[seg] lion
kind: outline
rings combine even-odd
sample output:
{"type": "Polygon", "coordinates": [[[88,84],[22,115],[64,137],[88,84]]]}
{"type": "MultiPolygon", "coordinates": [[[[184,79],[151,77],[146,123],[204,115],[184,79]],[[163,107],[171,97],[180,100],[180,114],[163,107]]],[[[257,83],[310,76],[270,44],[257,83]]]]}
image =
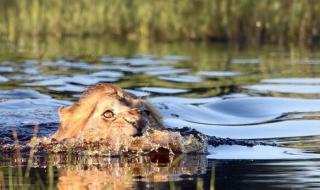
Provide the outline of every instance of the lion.
{"type": "MultiPolygon", "coordinates": [[[[206,140],[204,136],[186,135],[182,135],[181,133],[166,129],[163,124],[161,114],[148,102],[131,94],[116,86],[111,84],[102,83],[89,87],[87,91],[80,97],[79,101],[70,106],[59,108],[60,125],[58,129],[49,139],[52,148],[61,150],[65,147],[69,149],[72,145],[72,150],[81,152],[84,149],[98,149],[103,152],[110,151],[114,151],[118,152],[125,151],[129,151],[140,152],[138,151],[150,152],[156,149],[168,149],[173,152],[181,152],[185,153],[196,152],[206,153],[206,140]],[[59,142],[59,146],[51,143],[59,142]]],[[[49,145],[44,148],[48,149],[49,145]]]]}

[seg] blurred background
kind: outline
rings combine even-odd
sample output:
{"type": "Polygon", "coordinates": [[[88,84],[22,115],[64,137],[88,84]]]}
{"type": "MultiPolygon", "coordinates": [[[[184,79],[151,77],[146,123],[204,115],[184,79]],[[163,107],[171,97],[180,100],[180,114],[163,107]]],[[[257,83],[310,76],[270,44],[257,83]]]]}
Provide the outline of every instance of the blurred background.
{"type": "Polygon", "coordinates": [[[2,38],[13,40],[26,36],[39,37],[51,36],[57,38],[62,38],[70,36],[87,37],[114,37],[127,40],[162,41],[187,41],[185,40],[212,42],[218,41],[223,42],[232,42],[244,44],[257,45],[268,43],[277,44],[314,45],[319,41],[320,19],[320,2],[316,0],[201,0],[190,1],[186,0],[177,1],[173,0],[160,1],[146,0],[125,0],[121,1],[115,0],[57,0],[53,1],[33,0],[0,0],[0,33],[2,38]]]}

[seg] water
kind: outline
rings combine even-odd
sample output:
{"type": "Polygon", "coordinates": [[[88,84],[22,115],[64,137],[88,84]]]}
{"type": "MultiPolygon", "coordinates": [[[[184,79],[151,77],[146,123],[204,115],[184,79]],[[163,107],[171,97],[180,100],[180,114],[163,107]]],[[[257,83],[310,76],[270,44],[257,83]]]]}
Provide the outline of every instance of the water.
{"type": "Polygon", "coordinates": [[[240,139],[252,139],[277,142],[280,146],[257,146],[253,147],[229,146],[209,147],[209,155],[184,155],[163,159],[147,156],[95,157],[78,157],[67,155],[36,155],[32,160],[28,160],[28,155],[1,155],[0,187],[49,188],[83,188],[90,187],[94,189],[108,187],[114,188],[125,187],[147,188],[206,189],[212,188],[221,189],[319,189],[320,163],[319,139],[320,131],[320,100],[318,100],[320,89],[320,64],[319,54],[315,51],[305,51],[298,49],[283,50],[276,47],[270,47],[241,50],[221,44],[211,45],[191,43],[167,44],[151,44],[115,41],[104,39],[68,39],[58,42],[51,39],[38,40],[30,39],[22,39],[15,42],[3,42],[0,47],[0,138],[3,143],[13,142],[12,129],[17,130],[19,140],[24,143],[32,137],[35,126],[39,126],[39,136],[48,136],[56,131],[58,124],[57,110],[60,106],[72,104],[88,86],[100,82],[108,82],[116,84],[135,94],[152,102],[162,114],[167,127],[192,127],[207,135],[240,139]]]}

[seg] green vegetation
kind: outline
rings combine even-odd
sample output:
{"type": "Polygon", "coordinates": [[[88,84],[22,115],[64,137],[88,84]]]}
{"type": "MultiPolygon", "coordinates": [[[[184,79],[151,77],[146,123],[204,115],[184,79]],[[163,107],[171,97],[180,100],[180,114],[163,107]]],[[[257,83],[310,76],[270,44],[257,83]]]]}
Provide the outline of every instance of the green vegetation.
{"type": "Polygon", "coordinates": [[[227,40],[239,42],[258,43],[267,42],[289,44],[313,44],[319,36],[320,26],[320,1],[314,0],[200,0],[165,0],[161,1],[147,0],[54,0],[0,0],[0,10],[1,14],[0,21],[0,34],[11,39],[26,35],[37,36],[47,35],[59,37],[72,36],[117,36],[122,39],[141,40],[159,40],[164,41],[187,40],[227,40]]]}

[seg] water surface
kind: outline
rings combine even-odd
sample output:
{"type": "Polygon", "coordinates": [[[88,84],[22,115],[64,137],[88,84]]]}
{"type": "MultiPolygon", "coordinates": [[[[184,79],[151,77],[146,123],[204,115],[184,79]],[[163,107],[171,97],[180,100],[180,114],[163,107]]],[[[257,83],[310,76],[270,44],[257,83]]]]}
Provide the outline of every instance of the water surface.
{"type": "Polygon", "coordinates": [[[61,106],[68,105],[75,101],[88,86],[100,82],[109,82],[120,86],[128,91],[153,103],[164,116],[164,122],[167,127],[191,127],[207,135],[240,139],[251,139],[276,142],[280,146],[257,146],[253,147],[229,146],[209,147],[209,155],[180,155],[164,161],[144,156],[120,157],[77,157],[65,155],[36,155],[33,159],[28,161],[28,155],[21,155],[17,160],[15,155],[1,155],[0,186],[8,188],[19,186],[37,188],[77,188],[85,188],[89,187],[100,188],[110,187],[115,189],[119,187],[156,188],[207,189],[211,187],[218,189],[318,189],[320,185],[317,179],[320,175],[319,164],[320,107],[319,54],[314,51],[301,52],[294,49],[285,51],[272,47],[242,50],[224,45],[210,45],[190,43],[170,44],[136,44],[132,42],[115,42],[110,40],[92,39],[69,39],[59,42],[47,39],[37,43],[30,38],[11,43],[7,42],[1,45],[0,58],[0,136],[2,144],[13,142],[12,130],[16,129],[20,143],[24,143],[32,137],[35,125],[39,127],[39,136],[47,136],[55,132],[58,126],[57,109],[61,106]],[[119,181],[126,181],[125,185],[119,181]]]}

